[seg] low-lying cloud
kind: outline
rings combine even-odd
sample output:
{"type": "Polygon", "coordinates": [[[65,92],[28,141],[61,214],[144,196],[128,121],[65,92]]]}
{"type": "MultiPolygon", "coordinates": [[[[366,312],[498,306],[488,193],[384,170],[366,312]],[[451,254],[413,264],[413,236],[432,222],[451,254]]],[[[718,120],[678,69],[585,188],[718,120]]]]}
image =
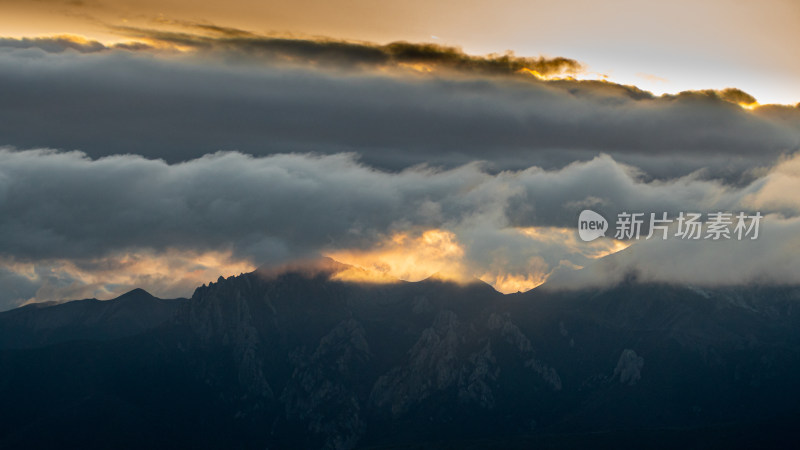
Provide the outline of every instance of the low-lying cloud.
{"type": "MultiPolygon", "coordinates": [[[[178,294],[171,277],[182,277],[194,255],[212,255],[198,272],[201,279],[216,270],[232,274],[263,264],[276,264],[306,256],[347,254],[353,263],[384,260],[387,275],[403,275],[402,253],[433,251],[440,259],[425,258],[431,271],[456,270],[467,276],[476,276],[507,291],[531,288],[555,272],[590,266],[596,258],[625,247],[605,238],[588,245],[574,238],[577,215],[588,206],[611,218],[621,211],[734,211],[761,208],[761,213],[779,213],[764,219],[763,237],[753,242],[665,243],[660,257],[652,255],[633,260],[636,267],[669,278],[671,274],[694,273],[708,284],[749,280],[764,272],[772,274],[771,282],[795,282],[797,231],[796,211],[768,202],[774,177],[800,179],[793,170],[797,160],[789,158],[748,185],[739,187],[691,176],[667,180],[648,180],[636,169],[604,156],[551,171],[535,167],[518,171],[488,172],[478,162],[450,169],[415,167],[391,173],[365,165],[352,154],[319,155],[289,154],[255,157],[238,153],[219,153],[176,164],[129,155],[93,159],[80,152],[0,149],[0,256],[9,286],[4,303],[7,307],[29,299],[56,298],[66,292],[95,292],[99,297],[136,283],[159,294],[178,294]],[[120,261],[138,261],[130,279],[103,282],[103,277],[122,266],[120,261]],[[717,267],[706,263],[712,252],[699,252],[700,246],[715,245],[713,254],[725,261],[717,267]],[[691,271],[688,261],[700,257],[702,270],[691,271]],[[40,271],[46,266],[54,281],[44,284],[40,271]],[[753,276],[730,275],[733,266],[753,276]]],[[[654,247],[634,243],[623,255],[654,247]]]]}

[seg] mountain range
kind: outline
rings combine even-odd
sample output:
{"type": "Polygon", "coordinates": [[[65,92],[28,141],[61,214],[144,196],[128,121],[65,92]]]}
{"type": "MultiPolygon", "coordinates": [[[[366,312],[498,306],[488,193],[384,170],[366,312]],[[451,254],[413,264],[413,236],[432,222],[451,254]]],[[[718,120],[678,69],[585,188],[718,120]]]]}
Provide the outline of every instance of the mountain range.
{"type": "Polygon", "coordinates": [[[370,284],[340,281],[333,275],[352,268],[328,259],[278,270],[261,269],[198,287],[190,299],[158,299],[139,288],[110,301],[87,300],[28,305],[0,314],[0,448],[331,448],[645,448],[778,448],[794,443],[800,434],[795,425],[800,417],[800,286],[705,287],[644,283],[633,278],[602,289],[552,290],[545,285],[530,292],[502,295],[483,282],[457,283],[433,277],[422,281],[370,284]]]}

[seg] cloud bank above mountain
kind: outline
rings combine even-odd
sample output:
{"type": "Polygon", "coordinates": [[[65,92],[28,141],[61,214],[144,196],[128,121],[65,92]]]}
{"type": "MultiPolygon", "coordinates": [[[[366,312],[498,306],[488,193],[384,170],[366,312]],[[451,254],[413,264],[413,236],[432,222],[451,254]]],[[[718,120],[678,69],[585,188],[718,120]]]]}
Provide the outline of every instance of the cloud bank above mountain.
{"type": "Polygon", "coordinates": [[[770,165],[777,157],[800,149],[800,109],[775,105],[749,111],[737,105],[752,99],[738,90],[685,92],[679,95],[658,97],[637,88],[599,81],[547,80],[541,78],[580,70],[580,63],[564,58],[525,58],[506,55],[479,57],[466,55],[457,49],[424,44],[395,43],[383,46],[335,41],[274,38],[223,29],[211,35],[135,30],[149,41],[111,46],[69,37],[0,40],[0,91],[5,101],[0,113],[0,131],[7,145],[24,148],[78,149],[93,157],[130,153],[179,163],[221,150],[234,150],[258,156],[290,152],[342,153],[357,152],[366,163],[386,170],[400,170],[421,163],[454,167],[477,160],[488,161],[490,169],[558,168],[577,160],[588,160],[602,153],[641,168],[653,177],[671,178],[702,169],[709,175],[740,183],[750,168],[770,165]]]}
{"type": "Polygon", "coordinates": [[[115,27],[129,41],[107,44],[71,36],[0,39],[0,137],[0,263],[0,278],[7,287],[0,301],[7,308],[25,301],[96,296],[106,298],[140,286],[162,296],[188,295],[194,285],[261,266],[327,254],[388,278],[419,279],[438,271],[460,279],[478,277],[505,292],[529,289],[547,280],[566,286],[615,282],[634,271],[645,279],[693,283],[793,282],[797,201],[800,108],[758,104],[752,96],[734,88],[657,96],[634,87],[577,78],[586,67],[568,58],[520,57],[509,53],[474,57],[452,47],[401,42],[383,45],[316,38],[268,36],[209,24],[171,21],[166,29],[115,27]],[[629,244],[605,238],[588,244],[575,238],[576,217],[586,207],[612,218],[621,211],[666,212],[760,211],[766,214],[763,239],[750,243],[636,243],[599,266],[595,259],[623,250],[629,244]],[[730,275],[741,255],[749,260],[740,264],[743,276],[730,275]],[[727,262],[716,269],[710,262],[711,254],[727,262]],[[660,251],[667,262],[654,265],[660,251]],[[680,262],[689,254],[697,264],[680,262]]]}
{"type": "MultiPolygon", "coordinates": [[[[0,149],[0,218],[3,277],[19,286],[5,302],[57,298],[65,292],[112,292],[111,284],[127,288],[143,282],[156,293],[179,291],[168,281],[191,269],[190,261],[207,259],[193,268],[206,278],[215,265],[233,274],[264,264],[278,264],[298,258],[327,255],[393,276],[417,280],[438,271],[455,271],[464,277],[477,276],[503,290],[528,289],[543,282],[552,272],[589,266],[596,258],[625,248],[612,239],[583,244],[576,237],[577,214],[586,207],[600,211],[612,220],[619,211],[668,212],[760,211],[766,215],[761,239],[754,241],[666,243],[661,257],[652,256],[651,271],[682,282],[684,273],[697,274],[691,282],[726,283],[757,278],[763,273],[773,274],[772,283],[796,281],[797,230],[800,210],[795,203],[773,203],[776,182],[782,189],[800,187],[796,158],[785,160],[745,186],[735,186],[691,175],[666,181],[648,179],[637,169],[603,156],[550,171],[535,166],[519,171],[488,172],[479,162],[448,169],[413,167],[397,172],[383,171],[360,162],[354,154],[325,155],[286,154],[257,157],[228,151],[174,164],[131,154],[93,159],[80,152],[0,149]],[[719,271],[704,263],[693,272],[684,261],[700,254],[709,257],[707,246],[726,262],[719,271]],[[130,278],[104,282],[102,275],[127,267],[130,278]],[[730,275],[739,260],[743,274],[730,275]]],[[[636,248],[652,248],[636,243],[622,254],[638,255],[636,248]]],[[[647,267],[642,258],[633,260],[636,267],[647,267]]]]}

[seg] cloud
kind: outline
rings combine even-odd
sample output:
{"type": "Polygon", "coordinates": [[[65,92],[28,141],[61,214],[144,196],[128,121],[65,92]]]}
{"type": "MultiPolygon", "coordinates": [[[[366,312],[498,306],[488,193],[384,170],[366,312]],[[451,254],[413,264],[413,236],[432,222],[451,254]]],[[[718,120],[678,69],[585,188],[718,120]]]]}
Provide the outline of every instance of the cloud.
{"type": "Polygon", "coordinates": [[[156,20],[159,25],[173,25],[190,31],[174,31],[162,28],[153,29],[124,26],[112,26],[113,30],[126,37],[140,39],[185,49],[190,48],[209,53],[222,53],[232,56],[246,57],[247,61],[265,59],[304,64],[357,68],[415,67],[424,71],[447,70],[459,73],[476,73],[486,75],[517,75],[534,72],[542,76],[573,75],[585,69],[579,62],[565,57],[519,57],[510,52],[482,56],[468,55],[459,48],[431,43],[415,43],[399,41],[383,45],[365,42],[356,42],[323,38],[300,38],[263,35],[244,30],[205,23],[162,19],[156,20]]]}
{"type": "Polygon", "coordinates": [[[643,79],[644,80],[656,83],[666,83],[670,81],[668,80],[659,76],[647,73],[643,73],[641,72],[636,74],[636,76],[643,79]]]}
{"type": "Polygon", "coordinates": [[[702,90],[684,91],[676,95],[672,95],[668,94],[663,97],[668,98],[686,98],[691,97],[700,98],[717,99],[740,105],[746,105],[757,104],[757,99],[751,95],[737,88],[726,88],[721,90],[708,89],[702,90]]]}
{"type": "Polygon", "coordinates": [[[800,158],[796,157],[782,160],[760,180],[758,189],[741,200],[743,204],[754,209],[767,209],[780,212],[785,215],[790,216],[800,215],[800,158]]]}
{"type": "Polygon", "coordinates": [[[339,243],[370,242],[376,235],[406,223],[424,227],[442,224],[468,205],[448,204],[446,212],[427,205],[453,196],[488,177],[473,165],[445,172],[417,168],[396,174],[377,171],[356,162],[351,154],[320,156],[287,154],[256,158],[236,153],[221,153],[174,165],[130,155],[91,160],[80,152],[61,153],[45,150],[20,152],[3,149],[0,153],[0,193],[2,204],[4,236],[0,237],[4,251],[25,258],[88,258],[102,256],[108,251],[147,247],[161,249],[172,247],[206,251],[233,243],[233,252],[240,257],[256,257],[266,260],[299,256],[328,244],[334,236],[339,243]]]}
{"type": "Polygon", "coordinates": [[[436,229],[429,229],[417,234],[406,232],[395,232],[385,240],[366,250],[343,249],[326,252],[326,256],[343,263],[367,269],[378,276],[374,278],[379,281],[402,279],[410,281],[418,281],[436,274],[451,279],[468,281],[467,268],[463,266],[464,258],[464,249],[453,232],[436,229]]]}
{"type": "Polygon", "coordinates": [[[0,46],[0,132],[5,144],[23,148],[45,147],[82,150],[93,157],[130,153],[177,163],[221,150],[235,150],[258,156],[287,152],[358,153],[364,162],[393,172],[422,163],[453,168],[479,159],[489,162],[491,170],[562,167],[575,160],[588,160],[604,152],[657,178],[671,178],[703,169],[706,177],[721,177],[732,183],[746,182],[753,167],[768,166],[782,154],[800,149],[800,109],[787,107],[762,107],[750,112],[726,100],[729,94],[689,93],[661,98],[635,88],[597,81],[545,80],[514,72],[519,65],[537,67],[539,59],[473,57],[445,47],[399,43],[380,46],[342,42],[270,38],[206,37],[213,50],[197,49],[184,53],[161,50],[129,51],[114,49],[85,53],[0,46]],[[448,65],[452,70],[423,73],[400,65],[431,64],[448,65]],[[513,76],[499,76],[493,72],[509,69],[513,76]]]}
{"type": "Polygon", "coordinates": [[[553,289],[573,289],[607,287],[628,279],[634,279],[640,282],[686,284],[701,287],[784,284],[795,285],[800,278],[800,217],[785,218],[779,215],[769,215],[762,219],[758,239],[728,240],[684,240],[675,238],[666,240],[655,239],[635,243],[625,250],[610,256],[577,272],[559,269],[552,274],[547,286],[553,289]]]}
{"type": "Polygon", "coordinates": [[[90,40],[78,36],[70,35],[61,35],[59,36],[41,37],[27,38],[0,38],[0,48],[8,48],[25,49],[34,48],[53,53],[59,53],[70,49],[82,53],[89,53],[108,50],[108,47],[98,41],[90,40]]]}
{"type": "Polygon", "coordinates": [[[85,38],[80,35],[61,35],[41,37],[4,38],[0,36],[0,49],[35,49],[50,53],[60,53],[72,50],[79,53],[94,53],[115,50],[130,50],[134,51],[153,50],[153,47],[143,42],[126,42],[118,43],[108,46],[98,41],[85,38]]]}
{"type": "MultiPolygon", "coordinates": [[[[41,290],[36,296],[53,298],[66,287],[110,294],[138,283],[158,292],[177,292],[213,273],[286,262],[298,258],[327,254],[388,275],[416,279],[440,270],[478,277],[506,291],[530,289],[557,272],[592,266],[596,258],[622,249],[626,245],[604,238],[590,244],[575,239],[577,214],[589,204],[610,219],[622,211],[661,212],[740,211],[758,205],[763,213],[785,213],[785,208],[771,209],[768,203],[752,204],[778,174],[795,177],[793,160],[779,165],[750,184],[738,187],[690,176],[667,180],[648,180],[636,169],[604,156],[551,171],[539,168],[493,173],[474,163],[447,170],[416,167],[397,172],[382,171],[361,163],[353,154],[326,155],[290,154],[254,157],[237,153],[219,153],[176,164],[129,155],[92,159],[79,152],[0,150],[0,255],[7,278],[15,275],[25,293],[41,275],[27,276],[47,266],[59,291],[41,290]],[[204,256],[209,261],[199,273],[174,287],[168,281],[186,272],[189,263],[204,256]],[[111,276],[116,273],[128,274],[122,280],[111,276]]],[[[764,219],[763,238],[752,242],[705,243],[667,247],[636,243],[620,254],[643,255],[631,263],[645,276],[683,279],[684,275],[710,283],[734,283],[772,273],[770,280],[795,281],[797,218],[773,215],[764,219]],[[722,259],[719,273],[711,267],[712,259],[722,259]],[[695,266],[685,261],[686,257],[699,261],[695,266]]],[[[603,273],[600,279],[615,280],[614,274],[603,273]]]]}
{"type": "Polygon", "coordinates": [[[178,23],[182,31],[122,30],[143,40],[110,46],[76,37],[0,39],[0,132],[7,147],[0,152],[0,279],[7,288],[0,296],[0,309],[26,301],[85,296],[111,297],[133,287],[145,287],[162,296],[188,295],[194,285],[253,267],[327,254],[354,264],[387,278],[419,279],[437,271],[463,278],[477,277],[506,292],[526,289],[583,274],[574,284],[609,283],[634,273],[642,279],[693,283],[786,282],[796,280],[793,237],[800,208],[792,193],[798,184],[797,155],[800,145],[800,109],[771,104],[748,110],[754,98],[736,89],[693,91],[659,97],[632,87],[597,81],[548,78],[580,68],[574,61],[561,58],[523,58],[510,55],[470,56],[455,48],[424,44],[395,43],[385,45],[265,36],[210,24],[178,23]],[[610,218],[623,211],[662,212],[761,211],[766,214],[763,239],[745,243],[627,243],[606,239],[584,244],[574,237],[577,214],[588,207],[610,218]]]}
{"type": "Polygon", "coordinates": [[[24,263],[15,262],[14,258],[0,257],[0,278],[5,289],[0,298],[0,311],[29,302],[58,301],[89,298],[109,299],[136,288],[145,287],[163,298],[172,298],[190,295],[196,287],[222,276],[226,277],[253,271],[256,267],[246,261],[232,259],[229,251],[211,251],[203,253],[170,249],[162,252],[157,252],[141,249],[136,251],[114,252],[104,257],[75,259],[47,259],[24,263]]]}

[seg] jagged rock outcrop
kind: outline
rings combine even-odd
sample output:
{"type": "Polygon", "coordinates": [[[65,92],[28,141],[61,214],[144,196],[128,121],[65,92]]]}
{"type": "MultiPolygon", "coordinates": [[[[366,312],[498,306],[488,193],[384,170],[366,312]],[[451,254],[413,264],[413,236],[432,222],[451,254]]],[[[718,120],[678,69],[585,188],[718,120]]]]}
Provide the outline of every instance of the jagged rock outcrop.
{"type": "Polygon", "coordinates": [[[350,318],[341,322],[323,338],[311,356],[295,355],[295,369],[279,400],[284,404],[287,418],[291,420],[299,420],[307,423],[308,432],[324,437],[323,449],[347,449],[355,447],[366,428],[366,419],[362,410],[359,388],[363,382],[371,356],[363,327],[354,319],[350,318]]]}
{"type": "Polygon", "coordinates": [[[635,350],[629,349],[625,349],[621,354],[618,363],[614,370],[614,377],[618,377],[620,383],[632,386],[636,384],[641,378],[641,370],[644,365],[644,359],[636,354],[635,350]]]}
{"type": "Polygon", "coordinates": [[[393,369],[387,374],[380,377],[372,388],[371,400],[378,407],[388,406],[394,416],[407,412],[409,407],[426,399],[435,391],[440,391],[450,388],[458,379],[460,372],[459,347],[463,341],[458,318],[452,311],[442,311],[436,317],[432,326],[424,330],[415,344],[409,351],[408,358],[402,365],[393,369]]]}

